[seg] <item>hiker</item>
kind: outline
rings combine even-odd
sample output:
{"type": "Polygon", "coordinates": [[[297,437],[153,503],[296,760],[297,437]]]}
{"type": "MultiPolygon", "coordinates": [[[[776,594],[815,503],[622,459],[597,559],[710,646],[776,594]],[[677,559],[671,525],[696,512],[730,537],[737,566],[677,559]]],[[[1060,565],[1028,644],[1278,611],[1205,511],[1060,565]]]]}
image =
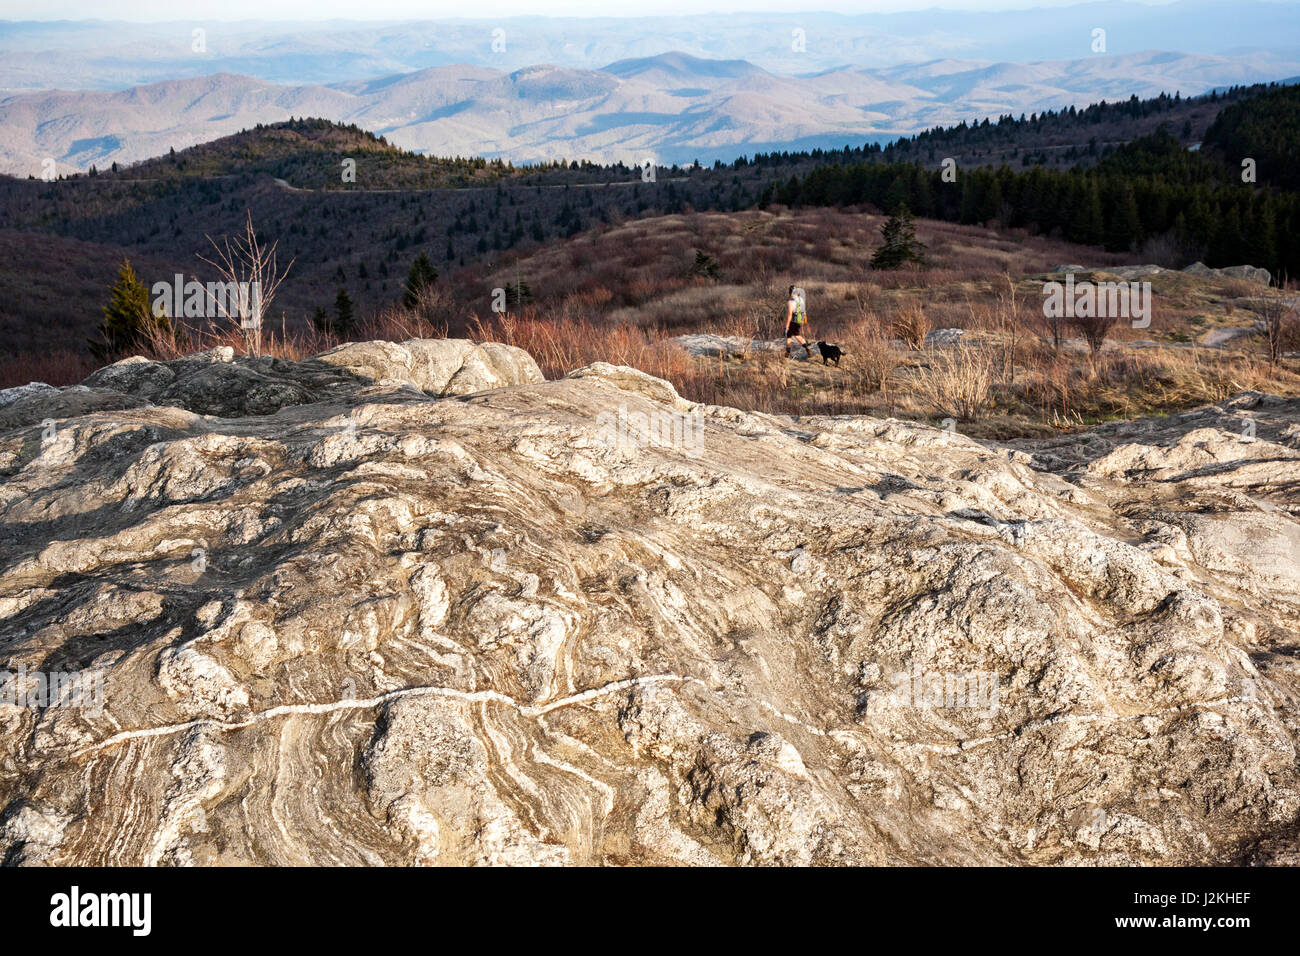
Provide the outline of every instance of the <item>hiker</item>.
{"type": "Polygon", "coordinates": [[[797,342],[804,347],[807,356],[811,358],[811,352],[805,336],[805,326],[807,322],[805,294],[803,289],[791,284],[789,288],[789,297],[787,305],[787,325],[785,335],[785,354],[788,359],[791,354],[791,341],[797,342]]]}

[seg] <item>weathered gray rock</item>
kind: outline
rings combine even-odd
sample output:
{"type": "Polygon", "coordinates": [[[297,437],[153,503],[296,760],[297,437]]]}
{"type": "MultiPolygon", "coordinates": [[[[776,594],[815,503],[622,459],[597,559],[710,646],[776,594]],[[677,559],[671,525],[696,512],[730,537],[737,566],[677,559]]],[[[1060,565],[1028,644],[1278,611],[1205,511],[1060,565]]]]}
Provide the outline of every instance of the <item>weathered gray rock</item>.
{"type": "Polygon", "coordinates": [[[1107,267],[1104,271],[1119,278],[1131,281],[1138,280],[1169,271],[1159,265],[1151,264],[1143,264],[1143,265],[1107,267]]]}
{"type": "Polygon", "coordinates": [[[29,384],[10,388],[0,389],[0,408],[26,398],[54,391],[55,387],[42,382],[34,382],[29,384]]]}
{"type": "Polygon", "coordinates": [[[1296,756],[1300,614],[1300,402],[1255,395],[1169,419],[1122,423],[1046,442],[997,447],[919,425],[866,418],[786,418],[685,402],[668,384],[632,369],[597,364],[556,380],[437,399],[456,379],[442,350],[345,347],[303,370],[252,366],[267,379],[303,389],[308,400],[267,412],[211,417],[157,401],[182,379],[245,362],[197,361],[192,372],[125,367],[100,379],[154,404],[75,412],[45,436],[39,418],[0,429],[0,668],[74,672],[103,681],[102,707],[0,705],[0,856],[12,863],[1032,863],[1203,863],[1292,860],[1300,798],[1296,756]]]}
{"type": "Polygon", "coordinates": [[[510,385],[539,382],[544,379],[533,358],[521,349],[497,343],[476,344],[464,339],[416,339],[401,344],[382,342],[347,343],[315,357],[319,361],[346,370],[361,378],[381,384],[407,384],[434,395],[459,395],[510,385]]]}
{"type": "Polygon", "coordinates": [[[1202,276],[1217,276],[1241,279],[1269,286],[1272,280],[1271,275],[1267,269],[1246,265],[1242,265],[1212,269],[1199,261],[1181,270],[1186,273],[1202,276]]]}
{"type": "Polygon", "coordinates": [[[1250,326],[1228,327],[1221,327],[1208,330],[1200,339],[1200,344],[1209,347],[1224,347],[1235,344],[1241,344],[1241,340],[1248,339],[1266,330],[1262,321],[1258,321],[1250,326]]]}
{"type": "Polygon", "coordinates": [[[28,424],[47,418],[147,405],[167,405],[205,415],[232,417],[268,415],[287,407],[363,393],[373,395],[398,389],[415,390],[435,396],[459,395],[511,385],[540,382],[544,379],[535,361],[524,350],[496,343],[476,344],[468,340],[440,339],[393,343],[376,341],[345,344],[302,362],[268,358],[236,358],[231,347],[220,347],[173,361],[159,362],[136,356],[95,371],[78,389],[49,393],[49,386],[10,389],[0,394],[0,426],[28,424]]]}
{"type": "Polygon", "coordinates": [[[933,330],[925,335],[925,346],[931,348],[939,347],[946,348],[961,346],[963,337],[968,335],[967,330],[958,328],[945,328],[933,330]]]}
{"type": "Polygon", "coordinates": [[[763,340],[737,336],[724,336],[712,333],[691,333],[673,337],[669,340],[692,355],[702,356],[743,355],[754,352],[768,351],[775,352],[784,348],[784,339],[763,340]]]}

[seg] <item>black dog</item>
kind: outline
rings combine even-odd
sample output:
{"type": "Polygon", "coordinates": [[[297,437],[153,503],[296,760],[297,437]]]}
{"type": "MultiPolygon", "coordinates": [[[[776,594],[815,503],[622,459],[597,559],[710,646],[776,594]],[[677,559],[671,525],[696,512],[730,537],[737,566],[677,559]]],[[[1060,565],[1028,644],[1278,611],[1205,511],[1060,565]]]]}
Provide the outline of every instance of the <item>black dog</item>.
{"type": "Polygon", "coordinates": [[[839,347],[820,340],[816,344],[823,359],[823,365],[833,362],[838,367],[841,358],[843,353],[839,347]]]}

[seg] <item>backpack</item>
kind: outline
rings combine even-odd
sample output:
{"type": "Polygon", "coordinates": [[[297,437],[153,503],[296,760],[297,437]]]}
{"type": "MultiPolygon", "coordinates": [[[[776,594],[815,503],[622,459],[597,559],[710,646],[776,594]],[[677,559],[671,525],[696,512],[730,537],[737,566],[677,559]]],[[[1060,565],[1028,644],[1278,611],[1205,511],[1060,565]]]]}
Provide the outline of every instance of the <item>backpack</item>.
{"type": "Polygon", "coordinates": [[[793,319],[794,323],[802,325],[806,320],[806,309],[805,294],[803,288],[796,288],[793,293],[793,297],[795,304],[793,319]]]}

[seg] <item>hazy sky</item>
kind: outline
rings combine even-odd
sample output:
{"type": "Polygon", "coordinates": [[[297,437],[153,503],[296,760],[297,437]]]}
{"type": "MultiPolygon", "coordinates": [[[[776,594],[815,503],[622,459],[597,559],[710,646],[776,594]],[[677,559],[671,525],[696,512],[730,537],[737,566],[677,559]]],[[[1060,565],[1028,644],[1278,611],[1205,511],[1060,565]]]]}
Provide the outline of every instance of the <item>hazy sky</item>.
{"type": "MultiPolygon", "coordinates": [[[[687,0],[653,0],[615,4],[607,0],[476,0],[471,4],[449,0],[44,0],[38,5],[28,0],[0,0],[0,19],[23,20],[88,19],[149,21],[265,19],[430,19],[467,16],[476,19],[527,14],[554,16],[665,16],[729,12],[813,12],[867,13],[936,8],[974,10],[999,10],[1076,5],[1081,0],[923,0],[909,3],[904,0],[687,0]]],[[[1152,5],[1173,0],[1131,0],[1152,5]]]]}

